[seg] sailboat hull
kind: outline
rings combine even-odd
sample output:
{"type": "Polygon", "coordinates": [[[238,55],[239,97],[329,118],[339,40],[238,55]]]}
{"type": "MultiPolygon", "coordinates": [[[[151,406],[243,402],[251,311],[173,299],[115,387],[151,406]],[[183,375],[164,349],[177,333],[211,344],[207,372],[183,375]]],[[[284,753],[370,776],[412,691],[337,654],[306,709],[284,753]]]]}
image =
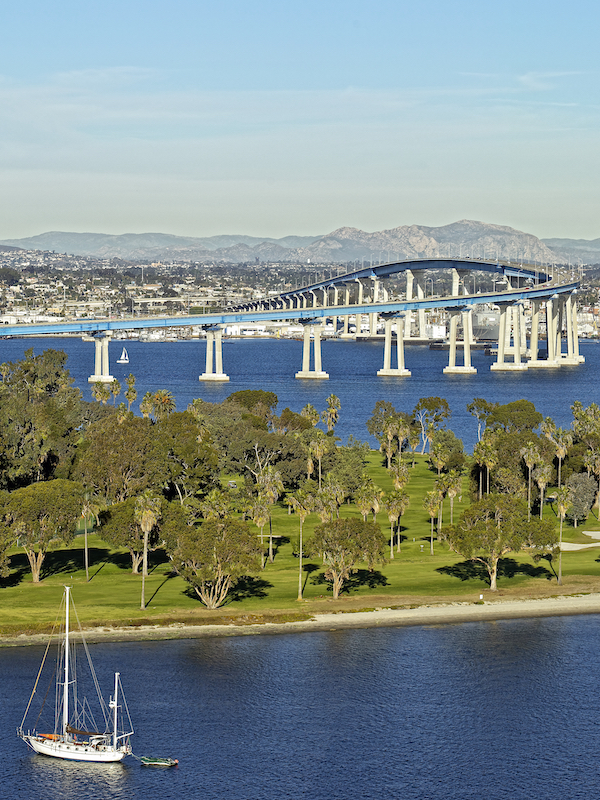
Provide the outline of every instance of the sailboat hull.
{"type": "Polygon", "coordinates": [[[66,742],[59,740],[50,740],[43,737],[31,735],[23,735],[23,740],[37,753],[53,757],[69,760],[104,763],[121,761],[129,751],[121,748],[115,749],[111,746],[103,745],[93,745],[88,742],[66,742]]]}

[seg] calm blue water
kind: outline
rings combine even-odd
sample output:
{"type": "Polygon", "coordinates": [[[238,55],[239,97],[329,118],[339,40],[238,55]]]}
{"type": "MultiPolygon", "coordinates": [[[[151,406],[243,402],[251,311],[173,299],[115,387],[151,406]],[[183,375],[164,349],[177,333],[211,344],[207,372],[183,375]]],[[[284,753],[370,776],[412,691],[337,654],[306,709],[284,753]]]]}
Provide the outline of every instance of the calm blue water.
{"type": "Polygon", "coordinates": [[[0,649],[0,680],[3,712],[0,732],[2,797],[28,800],[87,797],[108,800],[198,798],[205,800],[280,800],[300,798],[315,800],[395,800],[494,800],[535,798],[566,800],[597,798],[600,788],[597,759],[600,730],[597,708],[597,667],[600,648],[600,616],[584,616],[457,625],[129,644],[94,645],[91,652],[104,684],[111,681],[111,669],[120,669],[136,730],[134,753],[177,756],[180,766],[163,772],[140,767],[132,758],[120,765],[71,764],[31,754],[15,734],[41,658],[41,647],[0,649]]]}
{"type": "MultiPolygon", "coordinates": [[[[444,375],[442,371],[449,361],[447,352],[429,350],[427,346],[406,346],[406,362],[413,375],[408,378],[379,378],[376,373],[383,363],[383,344],[371,342],[327,341],[323,343],[323,367],[331,377],[324,381],[299,381],[293,375],[301,368],[302,342],[286,340],[226,340],[223,346],[224,369],[231,379],[228,383],[210,384],[197,380],[205,365],[205,341],[190,341],[153,343],[128,342],[130,365],[115,364],[122,348],[122,343],[114,342],[110,345],[111,372],[125,387],[124,378],[131,372],[137,377],[138,403],[146,392],[162,388],[171,390],[181,411],[197,396],[211,402],[222,400],[234,391],[257,388],[275,392],[279,399],[279,412],[287,406],[298,412],[308,402],[321,411],[326,407],[325,397],[334,392],[341,400],[341,415],[336,431],[343,441],[351,434],[376,446],[369,438],[365,425],[378,399],[391,401],[398,410],[410,412],[422,396],[441,396],[447,399],[453,412],[448,424],[470,451],[477,438],[476,420],[466,411],[466,406],[475,396],[504,403],[523,398],[531,400],[544,416],[551,416],[559,426],[568,427],[571,421],[570,406],[576,399],[586,405],[600,401],[598,378],[600,367],[600,344],[584,341],[580,348],[587,361],[583,365],[552,370],[533,370],[520,374],[489,372],[491,358],[480,351],[473,351],[473,365],[479,370],[476,375],[444,375]]],[[[39,338],[0,340],[0,361],[16,361],[31,347],[38,353],[49,347],[63,350],[69,354],[68,368],[87,399],[92,399],[87,378],[93,372],[94,345],[70,338],[58,339],[39,338]]]]}

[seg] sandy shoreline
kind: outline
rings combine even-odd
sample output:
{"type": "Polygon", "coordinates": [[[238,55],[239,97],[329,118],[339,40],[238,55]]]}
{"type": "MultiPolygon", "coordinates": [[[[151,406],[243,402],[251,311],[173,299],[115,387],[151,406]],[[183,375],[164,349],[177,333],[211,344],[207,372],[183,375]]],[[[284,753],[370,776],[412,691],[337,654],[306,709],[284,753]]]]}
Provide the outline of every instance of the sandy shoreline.
{"type": "MultiPolygon", "coordinates": [[[[310,620],[282,623],[264,623],[243,625],[225,624],[186,625],[94,628],[84,631],[87,642],[144,641],[227,636],[278,634],[377,627],[398,627],[424,625],[457,624],[466,622],[487,621],[600,613],[600,593],[569,595],[527,600],[494,600],[481,603],[463,602],[423,605],[412,608],[392,609],[383,608],[370,611],[346,612],[315,614],[310,620]]],[[[0,647],[40,644],[47,642],[47,635],[22,635],[15,637],[0,637],[0,647]]]]}

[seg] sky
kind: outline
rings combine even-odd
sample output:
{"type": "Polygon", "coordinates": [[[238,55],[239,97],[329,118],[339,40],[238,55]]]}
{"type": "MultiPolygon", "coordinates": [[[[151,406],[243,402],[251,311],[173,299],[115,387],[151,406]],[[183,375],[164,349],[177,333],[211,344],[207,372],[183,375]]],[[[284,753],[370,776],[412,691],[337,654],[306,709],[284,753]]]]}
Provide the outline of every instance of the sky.
{"type": "Polygon", "coordinates": [[[594,0],[505,0],[501,3],[484,0],[301,0],[209,0],[8,0],[0,6],[0,240],[29,236],[52,230],[118,233],[155,231],[192,236],[239,234],[271,237],[324,234],[344,226],[374,231],[412,224],[438,226],[466,218],[513,227],[541,237],[600,238],[600,61],[598,43],[600,5],[594,0]]]}

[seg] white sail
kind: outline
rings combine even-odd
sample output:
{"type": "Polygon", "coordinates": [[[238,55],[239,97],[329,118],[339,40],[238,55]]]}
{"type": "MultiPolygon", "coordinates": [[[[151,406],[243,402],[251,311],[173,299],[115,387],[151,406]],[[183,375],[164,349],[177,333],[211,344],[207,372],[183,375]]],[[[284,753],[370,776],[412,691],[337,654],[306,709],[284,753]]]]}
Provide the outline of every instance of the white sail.
{"type": "Polygon", "coordinates": [[[65,607],[65,628],[56,668],[57,700],[54,712],[54,728],[45,732],[36,730],[24,732],[24,725],[48,653],[47,649],[27,709],[17,733],[36,753],[64,759],[92,762],[113,762],[122,760],[124,756],[131,753],[130,737],[133,732],[124,697],[120,703],[119,696],[120,674],[115,672],[114,693],[107,705],[102,698],[89,653],[80,629],[83,647],[87,656],[93,683],[98,692],[99,709],[102,715],[103,724],[99,729],[93,717],[90,704],[86,698],[80,698],[77,689],[77,677],[75,673],[75,661],[71,652],[72,644],[70,640],[70,612],[72,604],[69,587],[65,587],[64,599],[65,607]],[[126,717],[127,725],[122,724],[126,717]]]}
{"type": "Polygon", "coordinates": [[[122,353],[119,359],[117,359],[117,363],[120,364],[128,364],[129,362],[129,358],[128,353],[125,347],[123,347],[122,353]]]}

